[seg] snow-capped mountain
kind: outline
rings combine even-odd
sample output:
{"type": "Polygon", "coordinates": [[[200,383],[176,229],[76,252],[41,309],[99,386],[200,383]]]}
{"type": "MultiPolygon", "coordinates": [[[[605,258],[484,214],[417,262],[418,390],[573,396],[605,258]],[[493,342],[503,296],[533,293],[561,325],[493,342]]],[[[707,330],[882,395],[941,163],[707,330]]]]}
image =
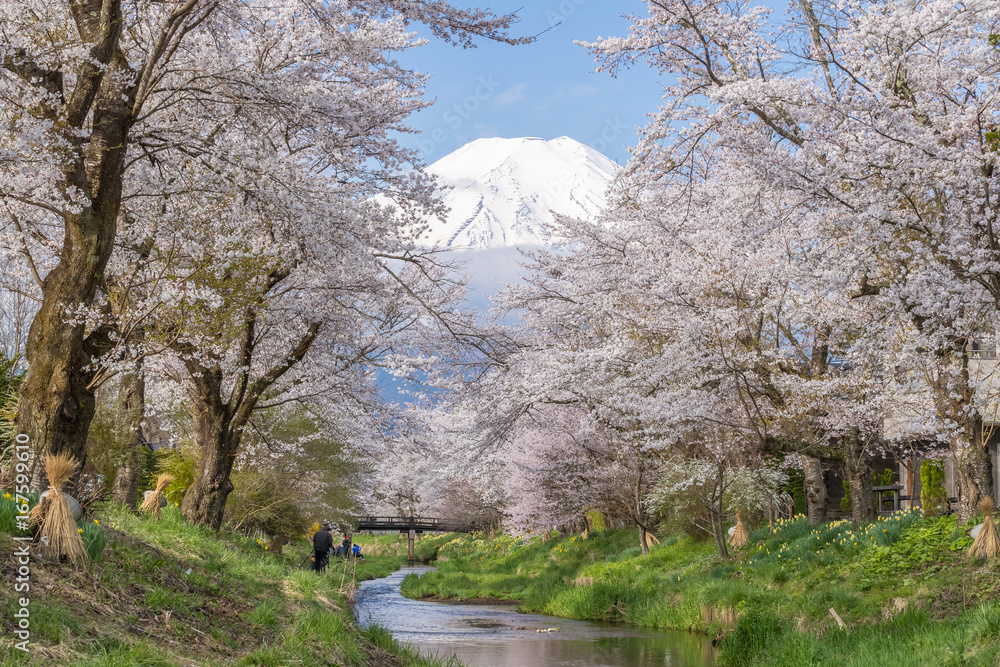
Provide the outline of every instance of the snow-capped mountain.
{"type": "Polygon", "coordinates": [[[476,140],[429,166],[426,170],[437,177],[445,188],[439,193],[450,211],[444,223],[434,219],[419,241],[425,245],[453,248],[491,248],[551,244],[550,226],[554,212],[583,219],[594,219],[605,206],[605,192],[619,168],[613,161],[599,152],[568,137],[550,140],[531,138],[489,138],[476,140]]]}

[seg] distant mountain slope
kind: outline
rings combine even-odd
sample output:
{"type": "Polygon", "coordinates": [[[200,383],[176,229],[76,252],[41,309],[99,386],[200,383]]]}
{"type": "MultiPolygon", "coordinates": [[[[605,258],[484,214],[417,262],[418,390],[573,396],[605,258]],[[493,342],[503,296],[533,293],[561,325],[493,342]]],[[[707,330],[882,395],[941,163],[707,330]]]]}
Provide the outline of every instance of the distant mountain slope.
{"type": "Polygon", "coordinates": [[[568,137],[561,137],[553,140],[534,138],[493,138],[476,140],[429,166],[426,170],[452,189],[441,192],[442,200],[451,210],[444,224],[435,220],[420,241],[426,245],[453,248],[494,248],[528,245],[546,245],[551,243],[549,226],[553,219],[552,211],[572,217],[594,219],[605,206],[605,192],[620,167],[599,152],[568,137]]]}

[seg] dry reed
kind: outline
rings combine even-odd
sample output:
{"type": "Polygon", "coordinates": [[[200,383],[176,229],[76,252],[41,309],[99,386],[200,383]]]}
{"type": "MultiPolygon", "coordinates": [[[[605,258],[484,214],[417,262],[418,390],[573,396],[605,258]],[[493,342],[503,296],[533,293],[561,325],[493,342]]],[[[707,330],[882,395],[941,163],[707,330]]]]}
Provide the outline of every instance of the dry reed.
{"type": "Polygon", "coordinates": [[[161,515],[160,498],[162,493],[168,485],[174,481],[174,477],[166,473],[158,475],[156,489],[144,501],[139,509],[151,513],[155,518],[159,519],[161,515]]]}
{"type": "Polygon", "coordinates": [[[737,519],[737,523],[731,536],[730,536],[728,541],[731,546],[735,548],[740,548],[746,545],[749,541],[749,534],[745,526],[742,521],[741,516],[739,511],[736,512],[737,519]]]}
{"type": "Polygon", "coordinates": [[[984,521],[981,529],[968,551],[969,556],[984,558],[992,558],[1000,554],[1000,535],[993,517],[994,505],[993,499],[988,496],[983,498],[980,505],[984,515],[984,521]]]}
{"type": "Polygon", "coordinates": [[[89,559],[71,508],[62,489],[79,467],[78,461],[68,453],[46,454],[45,467],[50,486],[49,492],[44,501],[38,504],[32,514],[40,524],[41,550],[44,555],[57,559],[64,555],[73,564],[85,564],[89,559]]]}
{"type": "Polygon", "coordinates": [[[265,548],[269,551],[281,555],[283,546],[288,544],[288,539],[282,536],[278,536],[271,540],[265,548]]]}

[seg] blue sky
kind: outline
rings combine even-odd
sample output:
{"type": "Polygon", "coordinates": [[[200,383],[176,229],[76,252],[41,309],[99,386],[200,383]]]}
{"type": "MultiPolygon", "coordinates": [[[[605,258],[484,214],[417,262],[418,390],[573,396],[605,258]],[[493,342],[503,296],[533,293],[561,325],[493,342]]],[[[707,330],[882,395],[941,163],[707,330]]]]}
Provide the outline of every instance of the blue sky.
{"type": "MultiPolygon", "coordinates": [[[[533,44],[515,47],[482,42],[477,49],[464,50],[433,40],[427,46],[405,53],[400,59],[406,66],[433,75],[427,86],[428,97],[437,100],[436,105],[412,117],[412,125],[423,134],[402,139],[406,145],[419,149],[425,162],[431,163],[479,137],[507,137],[536,136],[549,139],[565,135],[596,148],[623,165],[628,159],[627,147],[637,143],[636,128],[646,125],[646,114],[658,108],[662,89],[656,74],[642,64],[614,79],[606,73],[596,74],[593,56],[572,41],[626,34],[628,22],[620,16],[624,12],[645,12],[645,3],[634,0],[497,0],[480,4],[499,14],[518,11],[521,20],[513,28],[516,35],[532,35],[548,30],[533,44]]],[[[456,6],[473,6],[472,0],[457,1],[456,6]]]]}

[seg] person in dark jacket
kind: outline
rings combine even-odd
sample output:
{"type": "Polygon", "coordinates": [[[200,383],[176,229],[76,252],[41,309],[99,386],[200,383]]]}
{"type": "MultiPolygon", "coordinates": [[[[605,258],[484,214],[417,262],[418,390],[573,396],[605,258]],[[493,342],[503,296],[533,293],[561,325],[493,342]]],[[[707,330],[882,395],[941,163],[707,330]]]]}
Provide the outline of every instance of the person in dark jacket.
{"type": "Polygon", "coordinates": [[[342,554],[345,559],[350,558],[352,551],[352,533],[346,533],[344,538],[341,544],[342,554]]]}
{"type": "Polygon", "coordinates": [[[324,522],[320,530],[316,532],[313,538],[314,552],[314,569],[319,572],[324,570],[328,562],[329,555],[334,543],[330,528],[329,522],[324,522]]]}

